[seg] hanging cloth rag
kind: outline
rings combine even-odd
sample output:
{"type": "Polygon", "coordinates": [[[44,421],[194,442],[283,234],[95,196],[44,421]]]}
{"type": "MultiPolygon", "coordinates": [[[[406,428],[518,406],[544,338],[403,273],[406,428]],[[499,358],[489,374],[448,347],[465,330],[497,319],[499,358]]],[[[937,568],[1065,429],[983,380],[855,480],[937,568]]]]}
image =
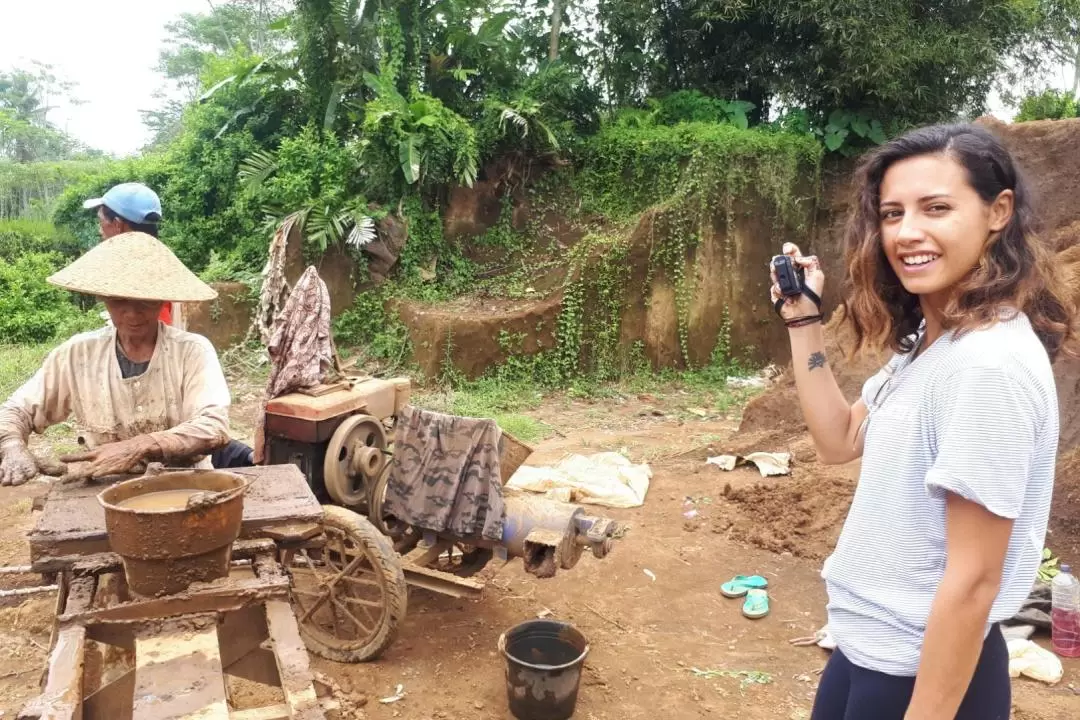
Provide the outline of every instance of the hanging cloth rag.
{"type": "Polygon", "coordinates": [[[486,540],[502,541],[505,510],[500,474],[500,452],[501,431],[494,420],[458,417],[420,409],[406,404],[396,420],[394,460],[388,481],[384,509],[390,514],[409,524],[425,529],[465,537],[480,535],[486,540]]]}
{"type": "Polygon", "coordinates": [[[263,406],[255,433],[255,464],[262,464],[264,456],[265,436],[264,426],[266,403],[284,394],[322,384],[336,365],[330,329],[331,313],[328,289],[315,268],[311,265],[305,271],[293,289],[281,311],[275,318],[267,349],[272,363],[265,393],[263,406]]]}

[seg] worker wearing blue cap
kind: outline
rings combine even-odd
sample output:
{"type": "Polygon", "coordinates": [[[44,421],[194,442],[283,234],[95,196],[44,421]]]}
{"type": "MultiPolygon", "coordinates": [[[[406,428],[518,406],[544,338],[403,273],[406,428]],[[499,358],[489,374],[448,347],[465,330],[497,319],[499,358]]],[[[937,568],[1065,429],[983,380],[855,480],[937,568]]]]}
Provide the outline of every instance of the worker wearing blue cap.
{"type": "Polygon", "coordinates": [[[117,185],[109,189],[103,197],[88,199],[82,204],[85,209],[97,209],[100,230],[103,240],[125,232],[138,231],[157,237],[159,225],[162,219],[162,207],[158,195],[144,184],[132,182],[117,185]]]}
{"type": "MultiPolygon", "coordinates": [[[[152,189],[141,183],[129,182],[113,186],[102,197],[89,199],[82,204],[85,209],[97,209],[100,233],[103,240],[132,231],[143,232],[156,238],[163,215],[160,199],[152,189]]],[[[249,466],[253,464],[253,450],[249,446],[231,439],[227,446],[215,450],[211,459],[215,468],[249,466]]],[[[167,325],[174,325],[174,303],[162,303],[159,319],[167,325]]]]}
{"type": "MultiPolygon", "coordinates": [[[[102,197],[89,199],[83,202],[84,209],[96,209],[101,237],[103,241],[120,234],[133,231],[142,232],[156,238],[159,236],[159,225],[162,219],[162,207],[158,195],[145,184],[133,182],[114,185],[102,197]]],[[[160,318],[165,324],[173,325],[173,307],[171,303],[165,303],[162,308],[160,318]]]]}

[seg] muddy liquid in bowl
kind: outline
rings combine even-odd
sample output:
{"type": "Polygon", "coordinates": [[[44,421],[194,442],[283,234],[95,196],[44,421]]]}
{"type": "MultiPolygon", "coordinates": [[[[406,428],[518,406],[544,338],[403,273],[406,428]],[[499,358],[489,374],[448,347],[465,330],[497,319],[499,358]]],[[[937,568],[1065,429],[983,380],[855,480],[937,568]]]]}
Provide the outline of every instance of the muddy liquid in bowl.
{"type": "Polygon", "coordinates": [[[119,502],[118,507],[136,510],[165,511],[181,510],[186,508],[189,500],[192,496],[206,492],[196,489],[179,489],[154,492],[136,496],[119,502]]]}

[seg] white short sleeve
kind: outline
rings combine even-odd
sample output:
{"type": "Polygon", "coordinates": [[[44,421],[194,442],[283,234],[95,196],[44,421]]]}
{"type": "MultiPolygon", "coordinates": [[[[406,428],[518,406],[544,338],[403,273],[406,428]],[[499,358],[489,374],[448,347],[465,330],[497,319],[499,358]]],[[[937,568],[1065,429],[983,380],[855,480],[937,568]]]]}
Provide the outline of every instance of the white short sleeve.
{"type": "Polygon", "coordinates": [[[1002,518],[1017,519],[1024,501],[1039,429],[1043,420],[1037,409],[1043,404],[1033,386],[1001,367],[976,365],[954,372],[934,390],[931,437],[934,459],[925,481],[931,497],[942,497],[949,491],[980,505],[1002,518]]]}

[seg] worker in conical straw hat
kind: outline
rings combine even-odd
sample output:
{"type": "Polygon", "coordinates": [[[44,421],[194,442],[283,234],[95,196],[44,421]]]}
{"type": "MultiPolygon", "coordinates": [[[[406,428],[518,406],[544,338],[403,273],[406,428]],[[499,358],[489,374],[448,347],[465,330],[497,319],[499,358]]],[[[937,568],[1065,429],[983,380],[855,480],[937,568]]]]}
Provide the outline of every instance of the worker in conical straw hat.
{"type": "Polygon", "coordinates": [[[35,375],[0,406],[0,485],[20,485],[39,473],[26,444],[30,435],[73,417],[85,451],[59,460],[78,465],[85,476],[100,477],[141,472],[146,462],[161,461],[169,465],[211,467],[207,455],[228,442],[230,394],[216,353],[207,338],[159,322],[162,303],[208,301],[218,294],[195,275],[159,240],[143,232],[127,232],[107,239],[49,278],[48,283],[79,293],[96,296],[105,304],[112,326],[74,336],[51,352],[35,375]]]}

